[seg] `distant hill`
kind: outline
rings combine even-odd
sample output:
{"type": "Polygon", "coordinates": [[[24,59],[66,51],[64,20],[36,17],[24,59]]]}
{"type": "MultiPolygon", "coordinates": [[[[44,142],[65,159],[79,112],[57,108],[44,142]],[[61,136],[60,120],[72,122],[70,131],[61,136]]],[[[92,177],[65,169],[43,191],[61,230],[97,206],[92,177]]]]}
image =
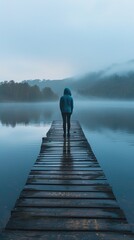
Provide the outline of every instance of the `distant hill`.
{"type": "Polygon", "coordinates": [[[25,80],[28,84],[32,86],[37,85],[41,89],[45,88],[43,87],[48,87],[52,89],[58,96],[62,96],[61,95],[65,87],[69,87],[75,97],[80,99],[80,97],[85,98],[98,98],[119,99],[134,99],[134,60],[133,60],[120,64],[114,64],[111,66],[101,71],[89,73],[84,75],[80,77],[74,77],[61,80],[42,80],[38,79],[32,80],[25,80]]]}
{"type": "Polygon", "coordinates": [[[83,79],[83,85],[79,88],[78,86],[78,93],[86,97],[88,96],[93,97],[100,98],[119,99],[134,99],[134,72],[133,74],[132,72],[128,74],[123,76],[124,75],[121,76],[117,74],[114,74],[110,76],[99,76],[101,77],[94,81],[91,81],[88,85],[87,79],[83,79]]]}
{"type": "Polygon", "coordinates": [[[24,102],[29,101],[53,101],[58,100],[63,93],[65,87],[70,88],[75,99],[99,98],[108,99],[119,99],[134,100],[134,59],[124,64],[115,64],[104,70],[96,72],[89,73],[82,76],[78,77],[67,78],[62,80],[47,80],[43,79],[43,80],[38,79],[30,80],[25,80],[19,83],[12,80],[8,82],[6,81],[0,83],[0,102],[5,101],[20,101],[24,102]]]}

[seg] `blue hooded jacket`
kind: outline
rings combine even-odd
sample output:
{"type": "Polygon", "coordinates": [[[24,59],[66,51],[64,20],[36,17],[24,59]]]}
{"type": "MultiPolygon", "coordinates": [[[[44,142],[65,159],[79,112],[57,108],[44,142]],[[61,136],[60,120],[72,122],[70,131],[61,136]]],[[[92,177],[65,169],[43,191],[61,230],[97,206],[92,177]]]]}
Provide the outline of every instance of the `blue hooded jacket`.
{"type": "Polygon", "coordinates": [[[72,115],[73,109],[73,98],[72,98],[70,89],[66,88],[64,90],[64,94],[60,99],[60,109],[62,113],[71,113],[72,115]]]}

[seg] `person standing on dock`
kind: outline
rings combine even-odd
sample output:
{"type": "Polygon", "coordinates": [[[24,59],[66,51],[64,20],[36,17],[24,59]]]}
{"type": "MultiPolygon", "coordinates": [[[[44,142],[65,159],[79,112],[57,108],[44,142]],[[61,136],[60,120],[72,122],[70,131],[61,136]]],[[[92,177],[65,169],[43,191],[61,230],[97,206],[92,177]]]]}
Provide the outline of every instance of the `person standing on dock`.
{"type": "Polygon", "coordinates": [[[66,88],[64,90],[64,94],[60,99],[60,108],[63,120],[63,129],[64,133],[63,136],[66,137],[66,124],[67,126],[67,133],[69,138],[70,136],[70,121],[71,115],[73,111],[73,98],[72,98],[70,89],[66,88]]]}

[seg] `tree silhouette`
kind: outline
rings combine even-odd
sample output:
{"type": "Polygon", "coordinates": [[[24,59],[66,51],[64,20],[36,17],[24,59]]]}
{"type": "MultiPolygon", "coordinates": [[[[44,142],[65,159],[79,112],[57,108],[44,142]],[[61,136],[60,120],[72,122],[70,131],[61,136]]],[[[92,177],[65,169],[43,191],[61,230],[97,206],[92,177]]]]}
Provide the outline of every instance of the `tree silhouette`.
{"type": "Polygon", "coordinates": [[[2,102],[6,101],[19,102],[24,102],[43,101],[53,101],[58,99],[58,96],[50,89],[52,88],[45,88],[41,91],[37,85],[31,86],[27,83],[25,82],[17,83],[12,80],[8,82],[6,81],[0,83],[0,101],[2,102]]]}

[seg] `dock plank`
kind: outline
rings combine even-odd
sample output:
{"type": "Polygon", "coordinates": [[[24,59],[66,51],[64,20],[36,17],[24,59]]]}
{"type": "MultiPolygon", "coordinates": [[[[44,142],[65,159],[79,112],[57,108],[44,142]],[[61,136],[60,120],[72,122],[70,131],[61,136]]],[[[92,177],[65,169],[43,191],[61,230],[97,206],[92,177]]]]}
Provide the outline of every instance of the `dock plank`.
{"type": "Polygon", "coordinates": [[[46,207],[42,208],[34,207],[29,207],[28,209],[25,207],[20,207],[18,206],[15,210],[13,214],[13,216],[24,216],[28,211],[29,216],[38,216],[62,217],[69,217],[67,218],[73,217],[77,218],[78,217],[85,218],[89,218],[90,215],[90,218],[100,219],[105,218],[116,219],[125,219],[125,217],[123,213],[120,209],[99,208],[71,208],[71,210],[70,212],[70,208],[62,207],[64,208],[58,207],[46,207]]]}
{"type": "Polygon", "coordinates": [[[82,231],[113,231],[117,232],[121,231],[125,233],[130,231],[130,228],[126,221],[119,219],[94,219],[88,218],[90,219],[84,218],[71,218],[73,217],[67,218],[51,217],[35,216],[35,215],[31,217],[29,214],[24,214],[23,216],[21,215],[17,216],[13,216],[11,222],[10,219],[7,225],[7,229],[9,230],[13,229],[14,230],[25,230],[23,229],[30,230],[40,230],[44,229],[50,231],[50,230],[69,231],[77,230],[82,231]]]}
{"type": "Polygon", "coordinates": [[[42,240],[83,240],[126,240],[133,240],[134,238],[133,234],[129,233],[126,234],[121,232],[117,233],[117,232],[101,232],[81,231],[38,231],[33,230],[31,231],[19,230],[12,231],[14,230],[7,230],[7,231],[2,233],[1,236],[1,240],[25,240],[31,240],[35,239],[42,240]]]}
{"type": "Polygon", "coordinates": [[[71,207],[82,208],[80,207],[87,208],[94,208],[92,207],[99,208],[101,207],[106,208],[118,208],[118,205],[116,200],[110,199],[103,199],[103,202],[102,199],[58,199],[49,199],[31,198],[22,198],[17,201],[17,206],[34,207],[34,206],[39,207],[52,207],[50,206],[57,207],[66,207],[73,208],[71,207]]]}
{"type": "Polygon", "coordinates": [[[82,174],[84,175],[71,174],[73,175],[69,174],[71,175],[54,174],[50,175],[51,174],[46,174],[46,172],[42,173],[43,172],[39,172],[33,171],[35,172],[31,172],[29,175],[29,179],[31,178],[35,178],[36,180],[36,177],[41,179],[54,179],[52,180],[60,179],[67,180],[65,179],[72,180],[106,180],[106,178],[104,174],[102,173],[104,172],[98,172],[100,173],[94,172],[89,174],[91,175],[82,174]]]}
{"type": "Polygon", "coordinates": [[[42,185],[28,184],[24,186],[25,191],[26,190],[29,189],[34,190],[53,191],[64,191],[77,192],[82,191],[80,192],[91,191],[107,191],[105,192],[111,191],[111,187],[108,184],[106,185],[101,184],[92,186],[93,185],[89,186],[80,186],[74,185],[76,186],[68,185],[42,185]]]}
{"type": "Polygon", "coordinates": [[[21,193],[20,197],[25,198],[41,198],[45,199],[50,198],[71,199],[104,199],[115,199],[115,197],[112,191],[108,191],[107,193],[106,191],[96,192],[98,191],[94,192],[93,191],[87,192],[82,192],[76,191],[78,192],[61,191],[46,191],[28,190],[23,190],[21,193]]]}
{"type": "Polygon", "coordinates": [[[51,185],[80,185],[78,186],[87,185],[102,185],[102,183],[104,187],[104,184],[108,184],[107,181],[108,180],[90,180],[92,179],[88,180],[79,180],[63,179],[65,180],[61,179],[59,180],[55,179],[57,180],[53,179],[55,180],[52,179],[48,180],[50,179],[45,180],[47,179],[43,179],[38,177],[35,178],[36,177],[30,178],[29,178],[27,182],[27,184],[37,184],[42,185],[40,184],[46,185],[50,184],[51,185]]]}

